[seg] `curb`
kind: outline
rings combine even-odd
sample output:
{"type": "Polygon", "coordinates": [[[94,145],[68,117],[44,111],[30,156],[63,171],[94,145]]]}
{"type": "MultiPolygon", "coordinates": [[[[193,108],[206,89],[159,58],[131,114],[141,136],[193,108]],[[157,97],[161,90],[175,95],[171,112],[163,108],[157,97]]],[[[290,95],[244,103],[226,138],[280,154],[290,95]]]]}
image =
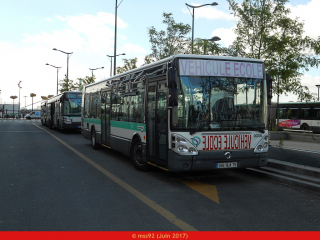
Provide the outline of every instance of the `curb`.
{"type": "Polygon", "coordinates": [[[303,165],[287,162],[282,161],[273,159],[268,159],[268,163],[267,166],[270,167],[278,169],[303,175],[313,177],[320,178],[320,168],[311,167],[309,166],[303,165]]]}

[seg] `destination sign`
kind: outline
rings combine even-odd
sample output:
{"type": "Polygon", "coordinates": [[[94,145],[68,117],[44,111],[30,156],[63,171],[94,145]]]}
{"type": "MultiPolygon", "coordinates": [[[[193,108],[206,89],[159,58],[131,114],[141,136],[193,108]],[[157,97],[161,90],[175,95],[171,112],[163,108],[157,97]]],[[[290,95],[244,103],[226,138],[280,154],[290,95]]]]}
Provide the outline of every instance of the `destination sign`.
{"type": "Polygon", "coordinates": [[[203,76],[218,76],[231,77],[254,78],[258,78],[263,79],[263,64],[261,63],[240,62],[234,61],[225,61],[205,60],[179,59],[180,67],[180,72],[179,70],[180,75],[203,76]]]}

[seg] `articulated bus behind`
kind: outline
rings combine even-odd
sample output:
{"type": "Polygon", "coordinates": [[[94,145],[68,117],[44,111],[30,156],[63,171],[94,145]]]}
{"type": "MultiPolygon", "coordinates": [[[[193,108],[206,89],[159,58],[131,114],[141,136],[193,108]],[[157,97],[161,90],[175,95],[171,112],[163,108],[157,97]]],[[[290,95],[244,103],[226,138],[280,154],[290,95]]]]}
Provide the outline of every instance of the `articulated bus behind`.
{"type": "MultiPolygon", "coordinates": [[[[279,108],[279,129],[287,129],[306,130],[311,131],[315,133],[320,133],[320,102],[290,102],[288,103],[279,103],[278,110],[279,108]]],[[[277,104],[272,102],[272,109],[270,106],[270,112],[269,121],[274,127],[276,123],[276,112],[277,104]]]]}
{"type": "Polygon", "coordinates": [[[82,92],[78,91],[67,91],[53,97],[47,100],[46,107],[46,119],[45,124],[50,128],[55,128],[59,130],[72,129],[81,129],[81,110],[82,92]]]}

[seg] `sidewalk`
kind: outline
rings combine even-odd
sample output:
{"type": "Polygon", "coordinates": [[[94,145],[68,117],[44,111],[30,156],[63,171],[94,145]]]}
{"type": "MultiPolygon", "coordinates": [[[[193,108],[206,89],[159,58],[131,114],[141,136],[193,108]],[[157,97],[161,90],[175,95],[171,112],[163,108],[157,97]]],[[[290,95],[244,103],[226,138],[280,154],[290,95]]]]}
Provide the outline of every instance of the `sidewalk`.
{"type": "MultiPolygon", "coordinates": [[[[283,146],[279,146],[281,142],[278,140],[269,140],[269,151],[268,155],[269,159],[273,160],[277,160],[285,165],[288,163],[296,164],[302,168],[306,167],[311,167],[319,169],[320,167],[320,143],[316,142],[297,141],[291,140],[283,140],[283,146]]],[[[268,166],[272,164],[272,160],[268,166]]]]}
{"type": "MultiPolygon", "coordinates": [[[[299,141],[289,140],[283,140],[283,144],[282,148],[287,149],[291,149],[304,151],[317,152],[320,154],[320,143],[312,142],[299,141]]],[[[278,140],[269,140],[269,145],[275,147],[279,147],[280,141],[278,140]]]]}

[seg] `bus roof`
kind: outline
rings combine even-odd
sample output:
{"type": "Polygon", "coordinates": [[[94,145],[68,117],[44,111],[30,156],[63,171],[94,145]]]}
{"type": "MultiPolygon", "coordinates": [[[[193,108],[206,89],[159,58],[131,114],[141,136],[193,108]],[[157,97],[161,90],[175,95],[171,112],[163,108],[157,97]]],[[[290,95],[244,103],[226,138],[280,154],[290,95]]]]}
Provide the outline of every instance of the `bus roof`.
{"type": "Polygon", "coordinates": [[[259,59],[245,58],[239,57],[223,56],[203,55],[183,54],[178,54],[160,60],[128,71],[102,80],[88,85],[84,87],[84,91],[89,87],[97,85],[107,81],[120,79],[121,77],[137,71],[138,71],[158,65],[162,63],[170,62],[177,58],[196,59],[204,59],[217,60],[226,61],[228,60],[233,61],[237,61],[256,62],[263,63],[263,61],[259,59]]]}

